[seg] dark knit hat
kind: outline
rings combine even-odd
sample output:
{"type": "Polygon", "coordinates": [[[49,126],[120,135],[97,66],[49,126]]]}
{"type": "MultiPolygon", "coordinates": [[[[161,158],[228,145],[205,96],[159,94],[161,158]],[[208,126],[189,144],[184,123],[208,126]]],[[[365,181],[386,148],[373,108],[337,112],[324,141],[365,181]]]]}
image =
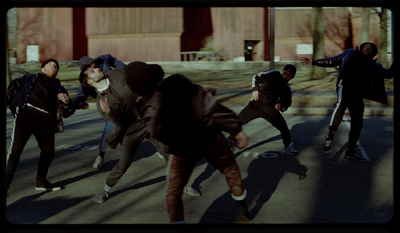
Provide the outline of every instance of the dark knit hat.
{"type": "Polygon", "coordinates": [[[370,42],[364,42],[366,43],[362,43],[360,46],[360,51],[362,51],[364,46],[368,44],[370,44],[372,47],[372,51],[371,56],[374,57],[378,54],[378,49],[376,45],[374,43],[370,42]]]}
{"type": "Polygon", "coordinates": [[[293,77],[296,73],[297,69],[294,65],[290,64],[287,64],[284,68],[283,70],[286,70],[292,73],[293,75],[293,77]]]}
{"type": "Polygon", "coordinates": [[[59,65],[58,61],[52,58],[48,59],[41,64],[41,68],[43,68],[47,63],[51,62],[55,62],[57,66],[57,70],[59,70],[59,65]]]}
{"type": "Polygon", "coordinates": [[[136,62],[132,62],[125,67],[125,74],[126,82],[129,88],[135,93],[141,96],[145,96],[151,94],[156,88],[158,83],[163,79],[164,73],[163,69],[159,65],[155,64],[148,64],[138,61],[134,61],[136,62]]]}
{"type": "Polygon", "coordinates": [[[87,67],[87,65],[89,65],[95,60],[92,58],[87,56],[83,56],[85,57],[80,58],[78,63],[80,67],[81,71],[82,69],[87,67]]]}

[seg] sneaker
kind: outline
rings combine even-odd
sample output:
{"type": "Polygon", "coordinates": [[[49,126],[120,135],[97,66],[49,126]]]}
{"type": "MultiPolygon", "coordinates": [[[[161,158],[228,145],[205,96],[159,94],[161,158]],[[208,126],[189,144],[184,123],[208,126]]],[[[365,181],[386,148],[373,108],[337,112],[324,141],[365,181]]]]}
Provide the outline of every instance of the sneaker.
{"type": "Polygon", "coordinates": [[[108,192],[104,191],[101,191],[103,192],[95,196],[94,200],[95,202],[100,204],[106,201],[109,197],[109,196],[108,192]]]}
{"type": "Polygon", "coordinates": [[[233,154],[235,150],[235,147],[237,147],[237,141],[235,137],[231,135],[229,137],[228,135],[227,142],[228,140],[228,144],[230,147],[233,154]]]}
{"type": "Polygon", "coordinates": [[[250,216],[247,205],[245,200],[242,200],[237,202],[238,205],[237,214],[236,220],[233,222],[237,224],[249,223],[250,221],[250,216]]]}
{"type": "Polygon", "coordinates": [[[187,184],[184,188],[183,192],[189,195],[194,197],[198,197],[202,195],[201,194],[190,186],[187,186],[187,184]]]}
{"type": "Polygon", "coordinates": [[[323,149],[322,149],[324,153],[329,153],[331,150],[333,145],[333,141],[334,141],[332,137],[332,139],[326,138],[325,145],[323,147],[323,149]]]}
{"type": "Polygon", "coordinates": [[[283,149],[283,153],[284,152],[290,155],[298,155],[298,151],[295,149],[290,145],[289,146],[285,146],[283,149]]]}
{"type": "Polygon", "coordinates": [[[365,159],[365,158],[361,156],[357,156],[356,153],[356,152],[357,151],[348,149],[345,154],[345,159],[355,161],[367,161],[367,159],[365,159]]]}
{"type": "Polygon", "coordinates": [[[95,162],[93,164],[93,168],[96,169],[101,169],[104,163],[104,157],[100,156],[97,156],[95,162]]]}
{"type": "Polygon", "coordinates": [[[36,186],[35,189],[39,191],[56,191],[61,190],[61,187],[56,186],[49,182],[50,181],[45,180],[44,182],[36,182],[36,186]]]}

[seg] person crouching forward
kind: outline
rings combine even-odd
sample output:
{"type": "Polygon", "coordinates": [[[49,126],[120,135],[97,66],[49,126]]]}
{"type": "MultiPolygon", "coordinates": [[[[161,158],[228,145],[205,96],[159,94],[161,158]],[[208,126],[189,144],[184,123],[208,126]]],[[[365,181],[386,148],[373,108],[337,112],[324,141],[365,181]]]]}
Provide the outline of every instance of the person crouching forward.
{"type": "Polygon", "coordinates": [[[171,156],[167,173],[167,183],[166,200],[170,223],[184,223],[184,214],[182,198],[183,190],[196,164],[200,159],[204,158],[216,168],[225,175],[229,187],[232,193],[232,198],[237,201],[238,209],[238,214],[236,222],[249,222],[249,214],[246,202],[246,191],[243,186],[241,174],[232,152],[226,140],[220,131],[225,131],[235,135],[238,142],[238,147],[245,147],[247,143],[247,137],[241,130],[241,122],[234,112],[218,103],[209,91],[202,87],[193,83],[182,74],[174,74],[163,80],[164,73],[161,67],[155,64],[147,64],[143,62],[131,62],[125,69],[126,82],[133,92],[140,96],[136,102],[139,113],[149,131],[150,135],[162,142],[167,146],[171,156]]]}

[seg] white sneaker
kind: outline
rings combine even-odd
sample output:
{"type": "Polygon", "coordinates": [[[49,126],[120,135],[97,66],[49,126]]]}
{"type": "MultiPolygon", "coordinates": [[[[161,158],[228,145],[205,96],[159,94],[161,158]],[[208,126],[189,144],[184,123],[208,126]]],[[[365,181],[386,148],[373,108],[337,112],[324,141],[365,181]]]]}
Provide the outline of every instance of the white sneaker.
{"type": "Polygon", "coordinates": [[[194,197],[198,197],[202,195],[190,186],[186,186],[185,185],[184,190],[183,192],[189,195],[194,197]]]}
{"type": "Polygon", "coordinates": [[[295,149],[290,145],[289,146],[285,146],[283,149],[283,153],[284,152],[290,155],[298,155],[298,151],[295,149]]]}
{"type": "Polygon", "coordinates": [[[95,202],[100,204],[105,202],[109,197],[109,196],[108,192],[104,191],[101,191],[103,192],[95,196],[94,200],[95,202]]]}
{"type": "Polygon", "coordinates": [[[104,157],[98,156],[97,155],[95,162],[93,164],[93,168],[96,169],[101,169],[104,163],[104,157]]]}
{"type": "Polygon", "coordinates": [[[42,182],[36,182],[36,184],[35,189],[39,191],[57,191],[61,190],[61,187],[56,186],[48,181],[49,180],[46,180],[42,182]]]}

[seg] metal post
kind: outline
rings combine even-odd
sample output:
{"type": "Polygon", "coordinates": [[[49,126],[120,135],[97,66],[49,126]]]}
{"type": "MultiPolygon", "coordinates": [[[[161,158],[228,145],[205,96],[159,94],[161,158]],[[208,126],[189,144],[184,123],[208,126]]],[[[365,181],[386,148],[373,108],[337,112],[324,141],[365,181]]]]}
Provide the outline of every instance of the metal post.
{"type": "Polygon", "coordinates": [[[270,30],[269,35],[270,33],[269,44],[269,49],[270,65],[270,69],[272,69],[275,67],[274,60],[274,56],[275,32],[275,8],[273,7],[271,7],[269,17],[270,15],[270,30]]]}

